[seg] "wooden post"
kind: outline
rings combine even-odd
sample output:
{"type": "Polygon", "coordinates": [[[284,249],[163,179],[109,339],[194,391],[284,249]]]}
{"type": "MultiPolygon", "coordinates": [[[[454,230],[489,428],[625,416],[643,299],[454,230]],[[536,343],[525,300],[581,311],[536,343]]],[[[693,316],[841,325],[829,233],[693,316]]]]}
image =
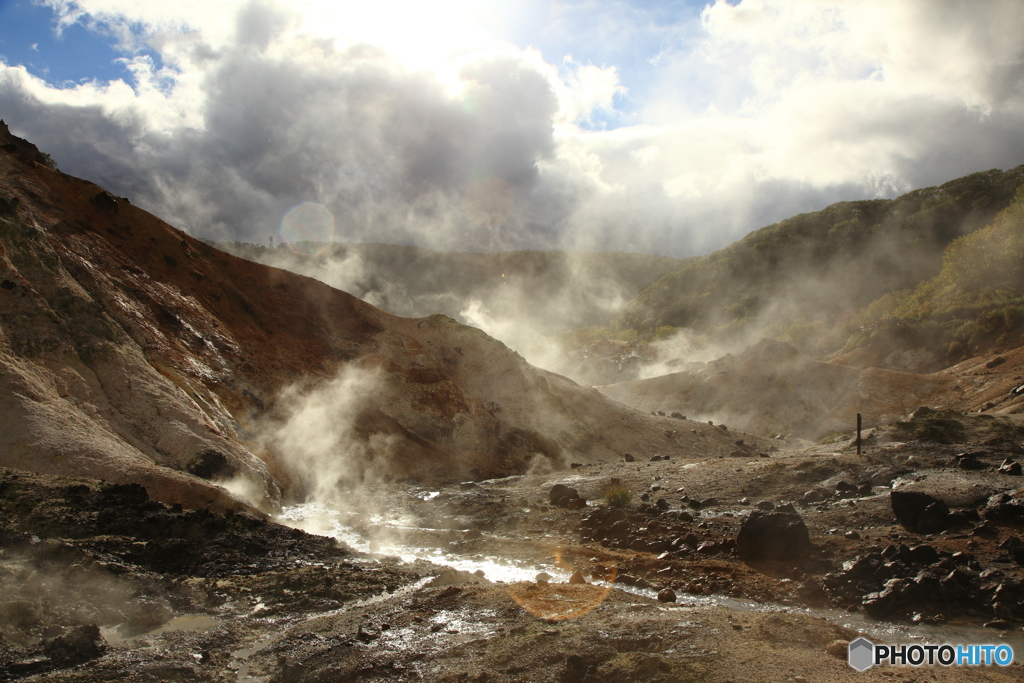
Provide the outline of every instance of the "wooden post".
{"type": "Polygon", "coordinates": [[[857,413],[856,439],[857,455],[860,456],[861,454],[862,441],[861,439],[862,421],[862,417],[861,413],[857,413]]]}

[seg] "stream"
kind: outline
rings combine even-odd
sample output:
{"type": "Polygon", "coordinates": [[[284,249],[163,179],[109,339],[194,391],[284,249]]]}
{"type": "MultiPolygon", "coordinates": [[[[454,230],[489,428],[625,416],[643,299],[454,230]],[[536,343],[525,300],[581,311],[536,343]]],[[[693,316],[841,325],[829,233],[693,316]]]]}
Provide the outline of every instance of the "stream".
{"type": "MultiPolygon", "coordinates": [[[[409,563],[419,560],[465,572],[480,573],[494,583],[533,582],[540,571],[549,574],[554,582],[567,582],[571,572],[557,566],[555,557],[549,562],[528,561],[509,557],[463,554],[436,547],[421,547],[371,539],[362,531],[345,524],[348,514],[336,508],[320,503],[306,503],[285,507],[278,518],[280,523],[334,538],[361,552],[397,557],[409,563]]],[[[677,591],[677,605],[695,607],[720,607],[742,612],[772,612],[802,614],[825,619],[832,623],[865,633],[884,643],[918,642],[925,644],[975,644],[1000,642],[1011,645],[1016,653],[1024,653],[1024,632],[1017,630],[1002,633],[973,624],[952,622],[941,624],[917,624],[875,621],[861,612],[853,613],[831,608],[818,608],[758,602],[724,595],[693,595],[677,591]]],[[[370,517],[374,526],[406,535],[412,532],[432,533],[438,530],[412,526],[408,518],[377,514],[370,517]]],[[[657,600],[657,591],[615,583],[615,588],[648,599],[657,600]]],[[[385,538],[393,534],[383,533],[380,537],[385,538]]],[[[608,585],[595,580],[598,585],[608,585]]]]}

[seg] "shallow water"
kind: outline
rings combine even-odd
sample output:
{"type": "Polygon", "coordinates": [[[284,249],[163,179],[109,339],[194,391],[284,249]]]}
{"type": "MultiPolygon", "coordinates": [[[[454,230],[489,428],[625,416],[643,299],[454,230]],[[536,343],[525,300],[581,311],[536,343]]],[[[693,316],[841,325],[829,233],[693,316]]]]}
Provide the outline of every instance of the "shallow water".
{"type": "MultiPolygon", "coordinates": [[[[566,582],[571,574],[556,565],[555,557],[550,563],[528,562],[509,558],[489,556],[466,556],[440,548],[420,547],[376,541],[343,523],[348,514],[318,502],[285,507],[277,520],[284,524],[298,527],[310,532],[333,537],[362,552],[372,552],[383,555],[396,556],[407,562],[421,560],[467,572],[482,571],[490,581],[509,583],[534,580],[539,572],[545,572],[552,576],[552,582],[566,582]]],[[[832,623],[865,633],[883,642],[896,643],[913,641],[928,644],[978,644],[1003,642],[1011,645],[1016,653],[1024,654],[1024,632],[1015,630],[1005,633],[972,624],[950,623],[939,625],[897,623],[871,620],[862,612],[852,613],[832,608],[811,608],[773,603],[764,603],[721,595],[690,595],[679,591],[676,602],[663,605],[664,609],[719,606],[738,611],[792,613],[822,618],[832,623]]],[[[408,518],[389,520],[381,515],[374,515],[370,521],[385,528],[408,531],[421,529],[409,525],[408,518]]],[[[615,583],[614,588],[653,600],[658,600],[656,591],[615,583]]]]}
{"type": "Polygon", "coordinates": [[[145,632],[125,635],[118,626],[101,629],[101,633],[106,641],[111,644],[121,643],[142,636],[150,636],[174,631],[189,632],[207,631],[217,626],[221,621],[215,617],[201,614],[195,615],[186,614],[174,617],[159,627],[145,632]]]}

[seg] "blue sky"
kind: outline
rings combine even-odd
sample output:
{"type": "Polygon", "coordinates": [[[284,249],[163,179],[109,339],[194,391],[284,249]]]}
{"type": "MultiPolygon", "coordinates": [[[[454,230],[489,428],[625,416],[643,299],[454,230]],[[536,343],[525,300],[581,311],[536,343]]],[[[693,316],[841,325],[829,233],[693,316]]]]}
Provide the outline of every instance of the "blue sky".
{"type": "Polygon", "coordinates": [[[34,75],[56,84],[96,79],[109,80],[127,77],[125,69],[117,60],[124,55],[114,47],[115,41],[77,23],[58,32],[55,13],[51,8],[39,5],[27,0],[0,0],[0,53],[8,64],[23,65],[34,75]]]}
{"type": "Polygon", "coordinates": [[[293,206],[315,201],[333,214],[340,239],[400,242],[444,249],[566,248],[655,252],[681,256],[707,252],[773,221],[844,199],[887,197],[976,171],[1024,164],[1024,47],[1015,30],[1024,23],[1024,4],[1018,2],[757,0],[727,2],[525,1],[341,2],[250,0],[155,2],[143,0],[0,0],[0,117],[55,158],[64,171],[94,180],[200,237],[266,240],[293,206]]]}

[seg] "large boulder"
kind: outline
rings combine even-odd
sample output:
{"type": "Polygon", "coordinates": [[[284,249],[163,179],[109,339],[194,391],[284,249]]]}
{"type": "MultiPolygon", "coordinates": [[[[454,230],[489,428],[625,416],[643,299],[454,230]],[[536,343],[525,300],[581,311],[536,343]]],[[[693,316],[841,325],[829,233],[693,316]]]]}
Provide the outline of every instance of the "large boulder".
{"type": "Polygon", "coordinates": [[[736,548],[741,558],[746,561],[769,560],[794,560],[804,556],[812,549],[808,530],[799,514],[794,512],[763,512],[756,509],[743,523],[736,539],[736,548]]]}
{"type": "Polygon", "coordinates": [[[900,524],[910,531],[928,534],[941,532],[949,527],[949,510],[944,502],[928,494],[918,491],[911,491],[893,490],[890,494],[891,505],[894,513],[900,524]]]}
{"type": "Polygon", "coordinates": [[[562,484],[555,484],[550,491],[549,495],[549,499],[552,504],[558,507],[573,509],[585,507],[586,503],[585,499],[581,498],[577,490],[562,484]]]}

